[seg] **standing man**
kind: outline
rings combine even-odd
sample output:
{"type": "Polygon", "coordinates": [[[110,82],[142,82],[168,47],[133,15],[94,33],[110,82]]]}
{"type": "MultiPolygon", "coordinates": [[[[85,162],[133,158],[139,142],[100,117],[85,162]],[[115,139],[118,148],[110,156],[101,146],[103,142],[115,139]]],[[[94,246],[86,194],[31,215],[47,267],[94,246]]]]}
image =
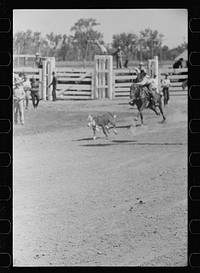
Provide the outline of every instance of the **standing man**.
{"type": "Polygon", "coordinates": [[[35,56],[35,64],[36,64],[38,68],[42,68],[42,59],[39,55],[39,53],[36,53],[35,56]]]}
{"type": "Polygon", "coordinates": [[[40,98],[39,97],[39,84],[37,83],[35,78],[33,77],[31,80],[31,93],[32,101],[34,109],[36,109],[38,106],[40,98]]]}
{"type": "Polygon", "coordinates": [[[16,125],[18,122],[18,113],[20,117],[20,121],[23,126],[24,124],[24,106],[25,92],[22,86],[22,81],[21,81],[18,79],[16,79],[14,88],[13,93],[14,111],[14,121],[16,125]]]}
{"type": "Polygon", "coordinates": [[[57,80],[56,75],[55,77],[55,72],[52,72],[53,77],[52,82],[48,87],[48,88],[52,85],[53,86],[52,95],[53,101],[56,101],[57,99],[56,94],[57,80]]]}
{"type": "Polygon", "coordinates": [[[167,104],[170,98],[169,93],[169,89],[170,85],[171,85],[169,77],[168,79],[168,74],[166,72],[165,77],[165,78],[161,80],[161,85],[164,98],[166,98],[166,104],[167,104]]]}
{"type": "Polygon", "coordinates": [[[117,56],[116,57],[117,68],[122,68],[122,61],[124,53],[123,52],[121,48],[121,46],[119,46],[118,49],[113,55],[117,56]]]}
{"type": "Polygon", "coordinates": [[[24,81],[22,85],[24,89],[25,93],[26,109],[28,109],[30,97],[31,91],[31,84],[29,79],[25,73],[24,77],[24,81]]]}

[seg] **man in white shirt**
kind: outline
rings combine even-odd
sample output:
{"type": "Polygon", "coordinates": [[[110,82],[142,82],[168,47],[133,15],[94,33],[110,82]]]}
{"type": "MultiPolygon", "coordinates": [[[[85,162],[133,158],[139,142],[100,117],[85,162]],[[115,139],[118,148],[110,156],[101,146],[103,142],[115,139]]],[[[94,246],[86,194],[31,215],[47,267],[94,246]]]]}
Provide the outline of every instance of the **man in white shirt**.
{"type": "Polygon", "coordinates": [[[161,84],[163,95],[166,91],[166,98],[168,102],[169,100],[169,89],[170,85],[171,85],[169,77],[168,79],[168,75],[166,72],[165,77],[165,78],[161,80],[161,84]]]}
{"type": "Polygon", "coordinates": [[[20,116],[20,120],[22,125],[24,124],[24,104],[25,92],[22,86],[22,80],[21,82],[18,78],[15,82],[15,85],[13,90],[13,94],[14,110],[14,121],[16,125],[18,122],[18,115],[20,116]]]}
{"type": "Polygon", "coordinates": [[[31,84],[29,79],[26,74],[25,76],[24,74],[24,80],[22,85],[24,89],[26,95],[25,97],[26,105],[26,109],[28,109],[30,97],[31,91],[31,84]]]}

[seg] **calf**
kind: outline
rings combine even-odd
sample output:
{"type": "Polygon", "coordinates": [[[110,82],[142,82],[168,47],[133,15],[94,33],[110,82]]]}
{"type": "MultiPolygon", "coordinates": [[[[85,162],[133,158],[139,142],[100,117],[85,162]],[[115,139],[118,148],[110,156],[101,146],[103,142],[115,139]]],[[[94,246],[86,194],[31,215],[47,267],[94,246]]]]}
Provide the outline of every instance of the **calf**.
{"type": "Polygon", "coordinates": [[[109,133],[109,128],[110,130],[109,124],[113,125],[115,135],[117,132],[115,128],[115,120],[117,116],[116,115],[112,115],[110,112],[108,112],[103,115],[99,116],[94,116],[93,118],[90,114],[88,117],[87,122],[88,127],[92,128],[94,134],[93,139],[96,139],[96,131],[99,131],[101,128],[106,137],[108,137],[107,133],[109,133]]]}

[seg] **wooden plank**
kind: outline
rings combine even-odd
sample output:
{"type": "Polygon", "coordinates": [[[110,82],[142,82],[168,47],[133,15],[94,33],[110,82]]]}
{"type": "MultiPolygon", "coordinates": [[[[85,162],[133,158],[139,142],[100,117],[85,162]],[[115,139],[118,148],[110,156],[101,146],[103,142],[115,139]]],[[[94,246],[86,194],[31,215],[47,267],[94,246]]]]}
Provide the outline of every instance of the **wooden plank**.
{"type": "Polygon", "coordinates": [[[188,94],[188,93],[183,91],[181,92],[176,92],[170,93],[170,96],[187,96],[188,94]]]}
{"type": "Polygon", "coordinates": [[[132,82],[126,82],[124,83],[115,83],[115,88],[122,87],[129,87],[130,89],[130,86],[134,83],[132,82]]]}
{"type": "Polygon", "coordinates": [[[80,78],[75,78],[74,77],[72,78],[73,77],[69,78],[62,77],[64,78],[58,77],[57,80],[59,82],[80,82],[78,81],[83,82],[91,82],[91,78],[87,78],[89,79],[86,78],[81,80],[78,79],[80,78]]]}
{"type": "MultiPolygon", "coordinates": [[[[170,88],[169,86],[169,91],[180,91],[178,90],[183,91],[185,91],[183,89],[179,87],[175,87],[171,86],[170,88]]],[[[186,90],[186,89],[185,88],[185,90],[186,90]]]]}
{"type": "Polygon", "coordinates": [[[120,76],[116,75],[115,77],[115,81],[124,80],[132,80],[136,78],[134,75],[122,76],[120,76]]]}
{"type": "Polygon", "coordinates": [[[64,73],[68,72],[71,73],[69,72],[84,73],[93,72],[93,71],[92,67],[91,69],[87,68],[86,69],[82,68],[71,68],[60,67],[56,68],[56,73],[64,73]]]}
{"type": "MultiPolygon", "coordinates": [[[[67,91],[60,94],[61,95],[68,95],[66,96],[71,95],[80,95],[80,96],[84,95],[85,96],[86,95],[91,96],[91,90],[89,91],[78,91],[70,90],[72,91],[67,90],[67,91]]],[[[59,97],[59,92],[57,93],[58,95],[59,97]]]]}
{"type": "MultiPolygon", "coordinates": [[[[187,79],[188,77],[188,75],[170,75],[167,77],[171,80],[187,79]]],[[[163,79],[166,77],[162,76],[159,78],[163,79]]]]}
{"type": "Polygon", "coordinates": [[[56,73],[56,76],[59,77],[74,77],[79,78],[83,76],[83,77],[87,77],[91,78],[91,74],[92,76],[91,72],[87,73],[56,73]]]}
{"type": "Polygon", "coordinates": [[[108,85],[102,85],[98,86],[100,85],[95,86],[99,89],[106,88],[108,88],[108,85]]]}
{"type": "Polygon", "coordinates": [[[116,74],[128,73],[131,73],[136,74],[136,70],[134,68],[126,69],[128,68],[124,69],[113,69],[113,70],[116,76],[116,74]]]}
{"type": "Polygon", "coordinates": [[[19,68],[14,68],[13,71],[15,73],[21,73],[19,72],[24,73],[38,73],[39,74],[41,69],[34,68],[30,68],[23,67],[19,68]]]}
{"type": "Polygon", "coordinates": [[[78,85],[63,84],[58,84],[57,87],[57,89],[68,90],[91,90],[91,85],[80,85],[76,84],[78,85]]]}
{"type": "Polygon", "coordinates": [[[161,74],[168,73],[172,73],[176,74],[184,72],[188,72],[188,68],[180,68],[176,69],[172,68],[161,68],[159,69],[161,74]]]}
{"type": "Polygon", "coordinates": [[[76,100],[76,99],[80,100],[84,100],[85,99],[86,100],[91,99],[91,96],[74,96],[68,95],[70,96],[65,95],[61,95],[63,96],[58,98],[60,99],[64,98],[62,99],[71,99],[76,100]]]}

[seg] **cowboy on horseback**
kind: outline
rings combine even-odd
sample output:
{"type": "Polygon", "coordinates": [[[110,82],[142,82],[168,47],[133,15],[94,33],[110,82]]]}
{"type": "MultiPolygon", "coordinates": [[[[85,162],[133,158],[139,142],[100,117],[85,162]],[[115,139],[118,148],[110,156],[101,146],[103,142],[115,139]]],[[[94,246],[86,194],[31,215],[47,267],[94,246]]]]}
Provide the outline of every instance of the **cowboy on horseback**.
{"type": "Polygon", "coordinates": [[[153,105],[158,106],[158,104],[156,100],[155,92],[153,91],[150,79],[146,72],[144,68],[143,68],[139,71],[141,72],[137,74],[137,77],[135,81],[136,84],[143,87],[147,87],[147,89],[150,99],[155,104],[153,105]]]}

